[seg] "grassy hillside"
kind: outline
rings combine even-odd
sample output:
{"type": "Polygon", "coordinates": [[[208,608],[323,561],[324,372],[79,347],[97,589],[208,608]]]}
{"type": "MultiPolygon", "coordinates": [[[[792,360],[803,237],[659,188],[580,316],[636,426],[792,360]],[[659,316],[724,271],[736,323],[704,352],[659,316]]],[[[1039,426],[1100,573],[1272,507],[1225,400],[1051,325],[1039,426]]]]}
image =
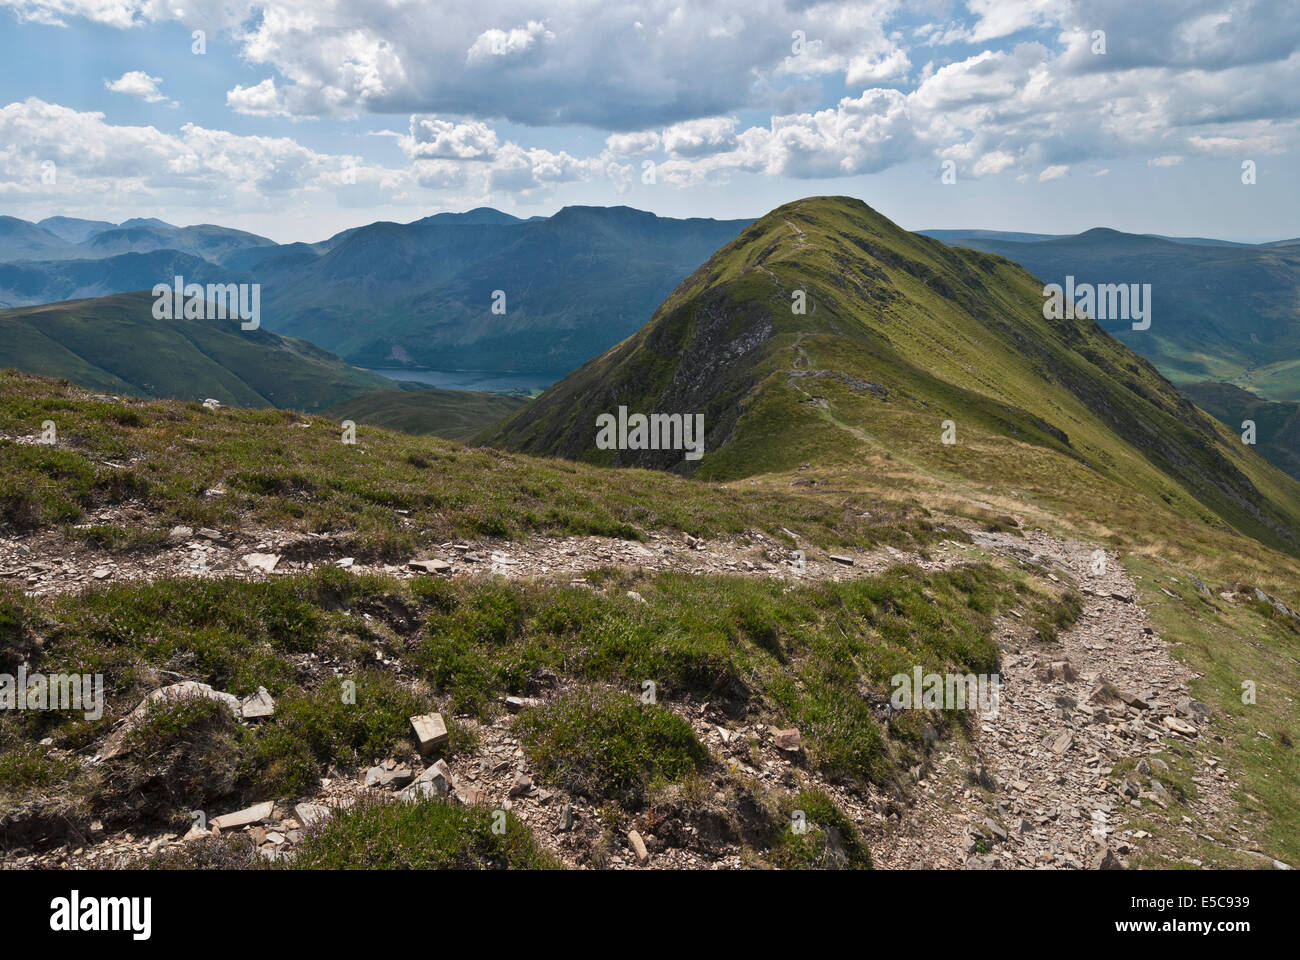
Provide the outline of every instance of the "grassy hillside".
{"type": "MultiPolygon", "coordinates": [[[[970,559],[938,573],[908,563],[845,582],[613,568],[511,581],[485,574],[450,580],[348,572],[326,564],[256,581],[180,577],[164,566],[148,581],[88,582],[76,592],[32,596],[0,584],[0,634],[6,668],[25,658],[33,670],[102,672],[109,687],[102,719],[44,710],[0,714],[0,833],[10,846],[86,829],[97,818],[113,836],[188,830],[190,809],[223,812],[275,797],[286,806],[315,797],[323,777],[353,779],[375,758],[409,754],[409,716],[438,708],[450,718],[447,756],[458,776],[481,758],[479,739],[508,730],[543,785],[591,805],[581,846],[584,866],[606,866],[629,828],[677,821],[709,827],[672,842],[707,858],[715,835],[740,846],[748,866],[870,865],[872,858],[839,803],[870,788],[904,800],[915,769],[969,734],[969,712],[885,712],[889,677],[915,663],[934,671],[983,672],[997,668],[1006,623],[1024,621],[1048,639],[1078,616],[1080,598],[1044,566],[987,555],[929,512],[1013,510],[1030,522],[1079,532],[1085,510],[1056,512],[1023,490],[935,478],[912,464],[871,453],[736,484],[541,459],[363,427],[349,446],[325,417],[270,410],[218,409],[168,400],[101,401],[62,381],[0,373],[0,536],[46,549],[87,536],[127,554],[164,542],[172,523],[209,526],[252,545],[268,528],[327,533],[331,551],[398,562],[452,539],[594,532],[632,539],[673,529],[711,538],[762,530],[783,543],[864,550],[880,544],[937,552],[955,538],[970,559]],[[265,685],[277,702],[272,720],[239,725],[223,705],[191,699],[151,713],[112,759],[86,763],[144,694],[179,674],[243,696],[265,685]],[[772,746],[742,730],[795,725],[804,739],[793,779],[746,772],[771,763],[772,746]],[[704,751],[696,732],[714,723],[733,730],[723,761],[704,751]],[[501,696],[545,696],[546,706],[510,720],[501,696]],[[661,706],[636,703],[644,678],[656,678],[661,706]],[[46,419],[59,425],[58,446],[31,443],[46,419]],[[808,835],[790,833],[791,810],[808,813],[808,835]],[[101,513],[132,515],[130,528],[107,527],[101,513]],[[356,683],[355,706],[340,706],[343,679],[356,683]],[[808,784],[834,784],[834,797],[808,784]]],[[[1275,856],[1299,857],[1293,741],[1300,729],[1287,695],[1295,687],[1300,630],[1265,603],[1225,601],[1221,592],[1256,584],[1295,605],[1300,561],[1150,501],[1145,512],[1107,538],[1138,576],[1156,625],[1206,677],[1195,694],[1223,713],[1211,751],[1242,773],[1244,821],[1275,856]],[[1259,678],[1260,708],[1240,705],[1240,677],[1259,678]]],[[[518,820],[498,839],[474,807],[362,803],[300,847],[299,866],[546,866],[518,820]]],[[[219,844],[181,843],[145,866],[248,866],[261,858],[239,833],[219,844]]]]}
{"type": "MultiPolygon", "coordinates": [[[[970,720],[961,714],[886,716],[889,676],[913,662],[934,670],[989,671],[997,664],[994,619],[1012,609],[1037,624],[1064,623],[1056,604],[1065,591],[1034,572],[975,560],[943,573],[900,567],[845,583],[600,568],[575,582],[568,577],[435,579],[352,573],[330,566],[255,582],[177,577],[168,569],[149,581],[96,584],[74,594],[34,597],[0,584],[4,667],[25,658],[35,670],[93,670],[107,678],[107,709],[101,719],[50,711],[6,711],[0,718],[0,848],[100,821],[109,832],[160,830],[188,821],[190,810],[221,811],[273,797],[288,803],[315,796],[324,777],[408,748],[409,716],[441,708],[451,721],[447,757],[462,770],[492,727],[506,721],[500,698],[553,690],[547,707],[513,721],[511,728],[543,783],[601,808],[600,821],[586,813],[591,866],[607,864],[612,834],[668,808],[687,823],[705,817],[757,867],[870,866],[871,856],[833,798],[795,782],[761,783],[739,765],[713,760],[686,719],[703,705],[749,723],[802,729],[801,768],[845,789],[896,788],[927,753],[926,725],[959,736],[970,720]],[[254,726],[237,724],[224,704],[185,699],[150,712],[102,764],[85,763],[159,678],[181,674],[241,696],[265,686],[276,700],[275,717],[254,726]],[[641,705],[634,695],[648,675],[659,682],[660,705],[641,705]],[[790,835],[794,809],[808,814],[808,835],[790,835]],[[355,706],[339,696],[345,679],[356,683],[355,706]]],[[[139,549],[177,522],[247,531],[274,526],[328,533],[357,557],[403,558],[450,538],[577,531],[638,539],[648,531],[680,530],[707,536],[798,529],[804,544],[929,546],[964,534],[930,525],[922,511],[892,500],[731,488],[650,471],[609,471],[364,428],[349,446],[326,419],[279,411],[219,410],[171,401],[104,402],[64,383],[9,372],[0,376],[0,531],[53,536],[98,511],[128,507],[139,515],[130,549],[139,549]],[[60,426],[57,447],[24,443],[49,418],[60,426]]],[[[472,866],[518,855],[517,865],[543,865],[515,821],[500,850],[473,808],[361,804],[306,841],[299,866],[472,866]]],[[[745,735],[732,746],[745,766],[771,747],[745,735]]],[[[187,844],[178,855],[236,861],[240,853],[187,844]]]]}
{"type": "Polygon", "coordinates": [[[1165,507],[1182,518],[1231,528],[1292,552],[1300,551],[1300,485],[1242,446],[1237,435],[1193,406],[1145,362],[1089,320],[1044,320],[1040,281],[1006,260],[906,232],[856,199],[820,198],[784,205],[748,228],[685,281],[641,331],[570,375],[492,433],[491,440],[524,451],[614,465],[657,466],[719,479],[790,470],[802,464],[837,469],[876,455],[941,479],[1012,486],[1068,511],[1087,512],[1101,523],[1165,507]],[[675,452],[596,450],[595,416],[624,405],[631,411],[705,415],[708,453],[694,465],[675,452]],[[806,315],[791,312],[795,291],[806,293],[806,315]],[[956,444],[941,443],[944,420],[955,424],[956,444]]]}
{"type": "Polygon", "coordinates": [[[383,377],[348,365],[308,342],[278,336],[263,329],[243,331],[238,320],[158,320],[152,316],[153,296],[146,291],[0,311],[0,367],[66,378],[92,390],[149,397],[212,398],[229,405],[317,410],[351,396],[396,384],[383,377]]]}
{"type": "Polygon", "coordinates": [[[1253,420],[1256,426],[1256,447],[1261,456],[1293,477],[1300,478],[1300,403],[1275,402],[1266,400],[1231,384],[1210,382],[1181,385],[1180,391],[1201,408],[1226,424],[1230,430],[1242,432],[1242,421],[1253,420]]]}
{"type": "Polygon", "coordinates": [[[529,401],[523,398],[476,391],[449,390],[433,388],[403,391],[386,390],[359,395],[325,409],[323,414],[339,421],[351,419],[356,423],[389,428],[412,434],[428,434],[455,440],[466,440],[517,411],[529,401]]]}
{"type": "Polygon", "coordinates": [[[213,527],[261,524],[308,532],[344,531],[357,555],[401,559],[420,542],[487,536],[519,537],[537,533],[596,534],[637,539],[645,529],[673,529],[700,536],[756,529],[782,536],[783,525],[819,545],[903,543],[940,537],[914,505],[840,497],[795,497],[786,492],[745,491],[687,481],[655,471],[630,471],[613,476],[592,467],[487,450],[472,450],[435,437],[415,437],[359,426],[354,445],[344,444],[337,422],[280,410],[206,409],[197,403],[96,400],[74,386],[10,371],[0,374],[0,521],[25,530],[78,522],[95,511],[134,502],[147,503],[163,533],[173,523],[213,527]],[[57,448],[34,444],[44,420],[54,420],[61,440],[57,448]],[[226,491],[219,497],[205,495],[213,487],[226,491]]]}

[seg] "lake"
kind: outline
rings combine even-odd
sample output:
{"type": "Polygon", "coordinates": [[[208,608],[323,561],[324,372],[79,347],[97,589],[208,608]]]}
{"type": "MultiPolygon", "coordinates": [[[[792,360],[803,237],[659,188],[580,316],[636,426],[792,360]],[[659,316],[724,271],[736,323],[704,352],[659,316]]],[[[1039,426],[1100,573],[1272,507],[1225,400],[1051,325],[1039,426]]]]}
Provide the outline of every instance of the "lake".
{"type": "Polygon", "coordinates": [[[503,373],[487,371],[448,371],[396,368],[371,368],[374,372],[392,379],[414,381],[445,389],[467,390],[500,393],[531,392],[544,389],[558,380],[561,376],[551,373],[503,373]]]}

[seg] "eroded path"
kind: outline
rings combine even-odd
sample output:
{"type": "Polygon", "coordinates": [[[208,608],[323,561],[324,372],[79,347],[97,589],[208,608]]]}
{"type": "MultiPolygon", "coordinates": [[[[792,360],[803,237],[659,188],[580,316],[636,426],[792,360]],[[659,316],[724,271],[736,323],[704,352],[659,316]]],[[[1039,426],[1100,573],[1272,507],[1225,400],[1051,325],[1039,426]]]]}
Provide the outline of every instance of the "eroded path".
{"type": "Polygon", "coordinates": [[[1194,828],[1164,813],[1178,789],[1174,779],[1189,775],[1196,789],[1191,808],[1208,820],[1229,808],[1232,782],[1215,761],[1199,759],[1206,709],[1188,696],[1186,685],[1196,674],[1170,656],[1167,644],[1150,627],[1133,583],[1112,554],[1099,571],[1094,547],[1029,531],[1023,539],[1002,534],[973,534],[977,542],[997,552],[1048,568],[1050,575],[1077,582],[1085,598],[1078,620],[1052,643],[1044,643],[1012,619],[1001,624],[1002,690],[997,711],[981,715],[972,743],[945,755],[920,779],[916,806],[897,828],[878,830],[873,847],[883,865],[898,867],[1094,867],[1119,865],[1133,851],[1152,846],[1151,832],[1124,827],[1135,816],[1166,823],[1160,834],[1194,828]],[[1118,783],[1109,775],[1120,764],[1133,767],[1118,783]]]}

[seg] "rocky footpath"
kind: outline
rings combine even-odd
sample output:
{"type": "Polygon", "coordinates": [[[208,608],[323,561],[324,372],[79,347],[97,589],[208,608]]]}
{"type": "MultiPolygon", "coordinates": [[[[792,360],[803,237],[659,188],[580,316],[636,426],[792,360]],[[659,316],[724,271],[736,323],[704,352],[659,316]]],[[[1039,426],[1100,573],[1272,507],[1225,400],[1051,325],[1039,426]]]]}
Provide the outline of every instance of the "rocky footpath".
{"type": "Polygon", "coordinates": [[[1195,674],[1170,657],[1167,644],[1149,626],[1132,581],[1112,555],[1099,563],[1093,547],[1028,531],[1023,539],[1002,534],[973,534],[979,545],[1046,569],[1049,575],[1078,582],[1086,602],[1077,623],[1046,644],[1012,617],[1000,623],[1003,683],[997,713],[982,714],[972,743],[942,758],[920,777],[911,814],[877,832],[872,845],[879,862],[896,867],[1012,867],[1118,868],[1134,850],[1158,843],[1153,831],[1127,828],[1125,822],[1140,812],[1162,824],[1161,838],[1173,831],[1197,832],[1189,821],[1164,815],[1173,802],[1166,756],[1172,749],[1190,753],[1197,793],[1191,807],[1206,822],[1218,821],[1231,808],[1232,779],[1213,756],[1213,736],[1208,730],[1209,708],[1188,696],[1186,685],[1195,674]],[[1111,776],[1125,758],[1132,768],[1121,777],[1111,776]]]}

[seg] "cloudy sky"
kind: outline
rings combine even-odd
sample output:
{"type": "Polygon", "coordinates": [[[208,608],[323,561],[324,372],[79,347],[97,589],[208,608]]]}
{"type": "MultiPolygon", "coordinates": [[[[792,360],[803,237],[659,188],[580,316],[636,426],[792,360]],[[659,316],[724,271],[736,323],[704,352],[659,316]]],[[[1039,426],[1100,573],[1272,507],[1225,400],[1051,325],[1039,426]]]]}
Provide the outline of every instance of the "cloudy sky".
{"type": "Polygon", "coordinates": [[[798,196],[856,195],[908,228],[969,227],[1062,233],[1103,225],[1126,230],[1258,241],[1300,236],[1300,5],[1294,0],[1016,0],[812,2],[801,0],[582,0],[439,2],[412,0],[0,0],[0,213],[31,219],[60,214],[118,221],[137,216],[238,226],[281,240],[318,240],[351,225],[489,205],[521,215],[549,214],[565,204],[624,204],[670,216],[752,217],[798,196]],[[1241,182],[1246,161],[1254,165],[1256,183],[1241,182]]]}

